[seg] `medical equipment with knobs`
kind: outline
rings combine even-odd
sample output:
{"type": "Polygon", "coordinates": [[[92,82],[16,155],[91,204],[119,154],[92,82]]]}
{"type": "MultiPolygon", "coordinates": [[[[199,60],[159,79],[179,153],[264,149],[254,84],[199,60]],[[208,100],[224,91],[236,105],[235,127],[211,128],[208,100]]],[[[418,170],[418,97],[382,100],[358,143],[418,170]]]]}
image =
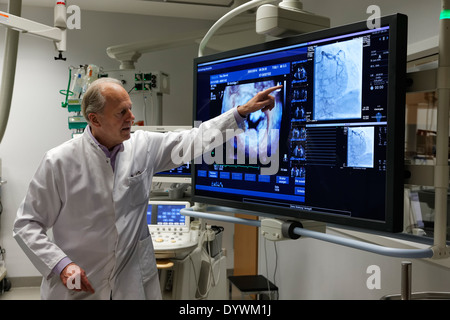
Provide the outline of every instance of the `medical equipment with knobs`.
{"type": "Polygon", "coordinates": [[[273,6],[262,8],[261,13],[257,13],[256,29],[258,33],[248,33],[255,28],[254,14],[251,15],[251,10],[259,6],[270,3],[277,2],[277,0],[251,0],[235,7],[222,17],[209,29],[199,29],[193,32],[181,33],[169,38],[165,37],[143,41],[111,46],[106,51],[109,57],[120,62],[119,68],[123,70],[130,69],[135,69],[135,65],[143,54],[156,51],[175,48],[193,44],[201,40],[199,48],[199,56],[203,55],[204,48],[208,46],[218,51],[234,49],[246,45],[260,43],[266,40],[265,35],[281,37],[330,27],[330,19],[302,10],[302,3],[298,0],[285,0],[280,2],[277,7],[273,6]],[[229,21],[238,15],[246,16],[246,22],[229,23],[229,21]],[[216,39],[210,38],[214,35],[216,39]]]}
{"type": "Polygon", "coordinates": [[[5,133],[10,111],[13,92],[16,65],[17,61],[18,43],[20,32],[38,36],[48,40],[53,41],[59,53],[57,59],[63,59],[62,52],[66,51],[67,43],[67,21],[66,1],[57,0],[55,7],[54,28],[20,17],[22,6],[22,0],[8,0],[8,12],[0,11],[0,24],[7,28],[5,44],[5,52],[3,62],[3,71],[0,86],[0,143],[5,133]]]}
{"type": "Polygon", "coordinates": [[[149,231],[152,237],[155,253],[157,259],[179,258],[183,258],[191,252],[197,244],[197,239],[192,236],[190,220],[179,213],[181,209],[190,207],[190,203],[182,201],[154,201],[150,200],[148,205],[147,218],[149,231]]]}
{"type": "Polygon", "coordinates": [[[54,26],[50,27],[46,25],[26,19],[16,15],[6,12],[0,11],[0,25],[4,25],[5,27],[13,29],[19,32],[37,36],[54,42],[56,48],[60,55],[54,59],[59,60],[65,60],[62,56],[62,52],[66,51],[67,45],[67,10],[65,1],[57,0],[54,9],[54,26]]]}
{"type": "Polygon", "coordinates": [[[133,112],[136,118],[134,122],[137,124],[146,126],[157,125],[162,125],[162,104],[163,94],[170,94],[170,86],[169,75],[161,71],[144,70],[144,71],[132,69],[133,70],[118,70],[106,71],[98,77],[111,77],[121,81],[125,89],[129,92],[133,105],[133,112]]]}
{"type": "Polygon", "coordinates": [[[450,300],[450,292],[435,292],[431,291],[427,292],[412,292],[412,262],[408,261],[401,261],[401,287],[400,294],[396,294],[386,295],[381,298],[381,300],[450,300]]]}
{"type": "MultiPolygon", "coordinates": [[[[11,285],[10,281],[6,278],[7,272],[5,265],[4,259],[4,255],[5,251],[0,244],[0,296],[4,291],[8,291],[11,286],[11,285]]],[[[3,180],[2,179],[2,160],[0,157],[0,220],[2,213],[3,209],[1,199],[1,192],[2,186],[7,182],[3,180]]],[[[1,222],[0,225],[1,227],[1,222]]]]}

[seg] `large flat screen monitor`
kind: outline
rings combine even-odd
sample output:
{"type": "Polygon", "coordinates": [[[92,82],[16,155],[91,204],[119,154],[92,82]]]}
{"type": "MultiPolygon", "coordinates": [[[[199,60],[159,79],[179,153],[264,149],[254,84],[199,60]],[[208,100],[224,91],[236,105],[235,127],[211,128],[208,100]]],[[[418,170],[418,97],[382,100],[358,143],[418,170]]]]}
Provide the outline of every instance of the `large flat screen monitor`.
{"type": "Polygon", "coordinates": [[[159,176],[164,177],[185,177],[190,178],[191,176],[191,168],[190,163],[187,163],[173,169],[168,170],[156,173],[155,174],[154,176],[159,177],[159,176]]]}
{"type": "MultiPolygon", "coordinates": [[[[169,183],[191,183],[191,168],[190,163],[185,163],[180,165],[180,166],[170,170],[155,173],[153,177],[153,182],[169,183]]],[[[131,130],[133,133],[138,130],[140,130],[163,133],[171,131],[179,131],[188,130],[192,128],[191,126],[166,126],[162,125],[160,126],[132,126],[131,130]]]]}
{"type": "Polygon", "coordinates": [[[379,231],[397,232],[402,230],[403,212],[405,78],[406,74],[407,16],[398,14],[381,18],[379,29],[369,29],[365,21],[194,59],[194,120],[205,121],[249,100],[256,92],[281,83],[283,88],[274,93],[275,107],[271,111],[254,113],[245,120],[245,131],[223,146],[223,159],[215,159],[215,163],[197,160],[193,168],[193,201],[231,207],[282,216],[309,219],[379,231]]]}

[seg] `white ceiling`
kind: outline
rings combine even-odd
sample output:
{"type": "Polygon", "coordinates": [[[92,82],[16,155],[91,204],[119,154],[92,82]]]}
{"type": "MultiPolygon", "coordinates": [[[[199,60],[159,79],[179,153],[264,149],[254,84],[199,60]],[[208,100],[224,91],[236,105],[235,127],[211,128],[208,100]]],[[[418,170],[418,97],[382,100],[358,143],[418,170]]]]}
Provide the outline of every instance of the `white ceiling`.
{"type": "MultiPolygon", "coordinates": [[[[219,5],[197,4],[191,4],[185,1],[203,3],[226,4],[233,3],[234,6],[247,2],[249,0],[237,0],[233,1],[229,0],[167,0],[170,1],[177,1],[180,3],[170,2],[166,0],[66,0],[67,6],[72,5],[77,5],[83,10],[136,14],[157,16],[187,18],[209,20],[216,20],[230,10],[230,6],[219,5]]],[[[55,4],[55,0],[23,0],[23,6],[53,7],[55,4]]],[[[7,4],[9,0],[0,0],[0,4],[7,4]]]]}

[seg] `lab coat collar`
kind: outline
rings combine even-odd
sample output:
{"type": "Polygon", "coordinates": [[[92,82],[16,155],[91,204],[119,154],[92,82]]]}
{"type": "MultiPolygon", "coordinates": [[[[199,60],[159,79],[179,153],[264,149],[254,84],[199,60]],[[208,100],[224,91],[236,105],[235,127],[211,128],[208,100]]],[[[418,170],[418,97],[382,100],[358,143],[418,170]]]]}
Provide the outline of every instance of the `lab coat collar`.
{"type": "Polygon", "coordinates": [[[90,126],[88,125],[85,130],[87,133],[87,135],[90,139],[91,144],[101,150],[110,161],[110,162],[113,172],[115,171],[116,162],[119,152],[125,151],[124,150],[124,144],[122,143],[119,144],[114,147],[111,151],[103,145],[98,142],[92,134],[91,131],[90,126]]]}

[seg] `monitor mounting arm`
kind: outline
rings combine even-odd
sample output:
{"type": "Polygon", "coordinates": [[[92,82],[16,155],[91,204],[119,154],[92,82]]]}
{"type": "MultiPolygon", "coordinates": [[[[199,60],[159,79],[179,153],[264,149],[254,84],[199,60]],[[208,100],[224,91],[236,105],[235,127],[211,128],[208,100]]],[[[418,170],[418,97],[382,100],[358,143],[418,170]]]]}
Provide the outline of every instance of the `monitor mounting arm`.
{"type": "Polygon", "coordinates": [[[55,5],[54,28],[35,22],[20,17],[22,6],[22,0],[9,0],[8,5],[8,12],[0,11],[0,26],[6,26],[6,38],[4,44],[3,72],[1,76],[0,91],[0,143],[5,133],[10,111],[12,98],[17,59],[18,43],[20,33],[26,33],[44,38],[54,42],[60,56],[54,58],[60,60],[65,60],[62,56],[62,52],[66,50],[66,41],[67,17],[66,4],[64,0],[58,0],[55,5]]]}
{"type": "Polygon", "coordinates": [[[312,31],[330,27],[330,18],[320,16],[302,10],[303,6],[300,0],[283,0],[276,6],[269,4],[280,0],[251,0],[232,9],[217,21],[207,30],[197,30],[194,32],[178,35],[170,38],[164,37],[160,39],[152,39],[147,41],[125,44],[108,47],[106,51],[109,57],[120,62],[120,70],[135,69],[135,64],[142,54],[159,50],[175,48],[194,43],[198,40],[202,40],[199,45],[198,56],[202,56],[203,52],[213,35],[218,36],[229,36],[238,33],[242,31],[253,30],[257,33],[253,38],[258,37],[258,35],[269,35],[275,37],[280,37],[312,31]],[[259,6],[256,12],[256,21],[238,22],[232,25],[226,25],[230,20],[239,15],[249,12],[259,6]]]}

